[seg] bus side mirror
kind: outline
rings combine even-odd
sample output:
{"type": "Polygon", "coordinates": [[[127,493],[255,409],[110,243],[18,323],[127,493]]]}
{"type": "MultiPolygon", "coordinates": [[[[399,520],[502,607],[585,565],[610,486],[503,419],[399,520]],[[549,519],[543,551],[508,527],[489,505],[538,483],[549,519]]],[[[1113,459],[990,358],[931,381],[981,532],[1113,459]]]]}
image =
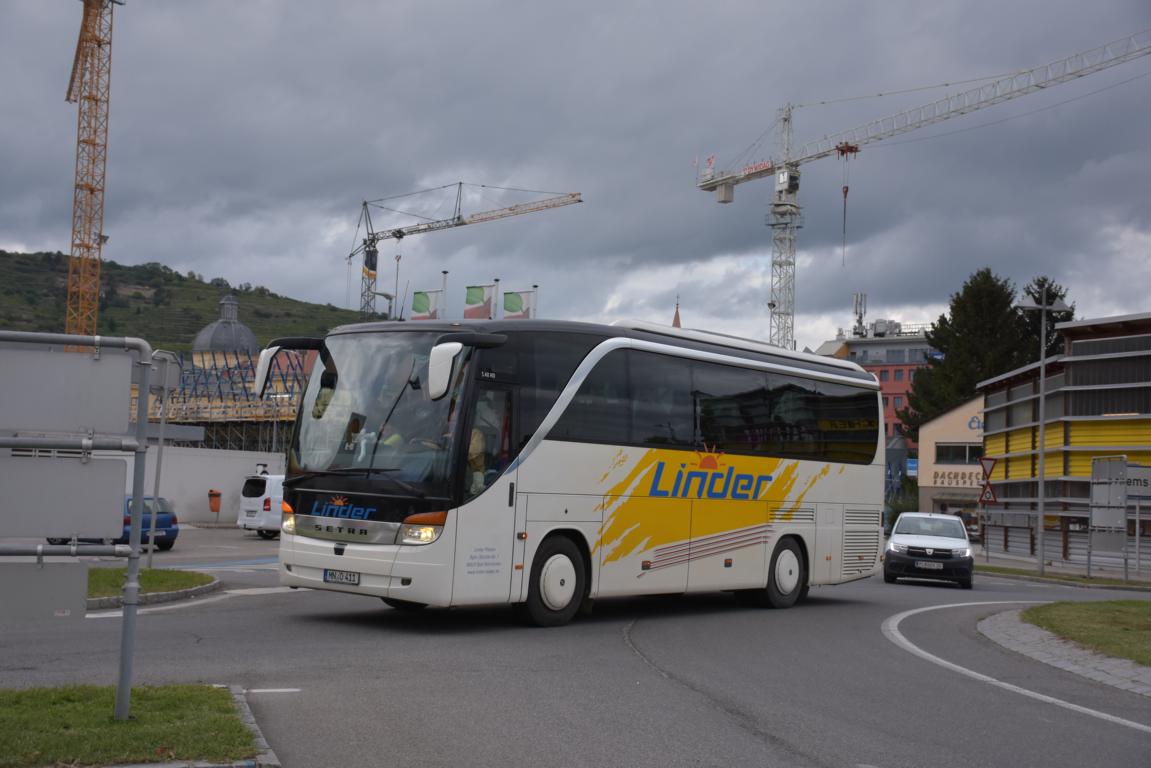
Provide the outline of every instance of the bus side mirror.
{"type": "Polygon", "coordinates": [[[437,344],[431,349],[428,365],[428,396],[433,401],[442,398],[448,391],[451,380],[454,361],[464,347],[460,342],[446,342],[437,344]]]}
{"type": "Polygon", "coordinates": [[[276,355],[280,352],[281,347],[277,346],[271,346],[262,350],[259,356],[253,384],[254,390],[257,398],[262,399],[264,396],[268,381],[271,368],[271,364],[276,355]]]}

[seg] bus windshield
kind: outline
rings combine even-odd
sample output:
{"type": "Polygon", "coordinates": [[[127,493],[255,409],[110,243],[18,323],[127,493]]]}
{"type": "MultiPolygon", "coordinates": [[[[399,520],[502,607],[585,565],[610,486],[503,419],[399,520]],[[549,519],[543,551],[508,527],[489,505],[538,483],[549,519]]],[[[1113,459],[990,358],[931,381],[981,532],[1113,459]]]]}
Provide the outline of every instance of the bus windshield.
{"type": "Polygon", "coordinates": [[[427,362],[438,333],[382,332],[330,336],[321,350],[305,393],[289,455],[289,474],[352,473],[362,469],[367,476],[378,472],[399,483],[417,482],[442,486],[447,480],[458,424],[460,396],[468,358],[466,350],[458,359],[452,385],[445,396],[433,402],[427,395],[427,362]]]}

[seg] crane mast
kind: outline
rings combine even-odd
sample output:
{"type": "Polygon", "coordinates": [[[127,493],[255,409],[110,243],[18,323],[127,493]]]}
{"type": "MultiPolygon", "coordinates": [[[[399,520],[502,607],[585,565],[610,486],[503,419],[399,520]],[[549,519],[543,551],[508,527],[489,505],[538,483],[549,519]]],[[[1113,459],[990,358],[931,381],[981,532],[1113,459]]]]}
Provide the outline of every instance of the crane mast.
{"type": "Polygon", "coordinates": [[[1151,54],[1151,33],[1149,29],[1051,63],[995,79],[983,85],[952,94],[943,98],[803,145],[794,155],[791,150],[793,105],[785,104],[779,111],[779,158],[750,163],[739,170],[717,171],[709,164],[699,176],[697,188],[715,192],[719,203],[732,203],[735,185],[770,176],[775,178],[776,185],[768,225],[772,230],[772,269],[769,328],[769,342],[790,349],[794,348],[795,243],[797,230],[802,227],[802,214],[797,198],[801,165],[824,157],[854,155],[863,146],[1080,78],[1151,54]]]}
{"type": "Polygon", "coordinates": [[[523,214],[546,210],[582,202],[581,193],[568,193],[533,201],[467,215],[461,214],[463,182],[458,182],[454,212],[450,217],[393,229],[373,230],[370,208],[376,201],[365,201],[362,205],[362,218],[367,233],[361,244],[349,255],[349,259],[363,254],[360,308],[362,317],[367,320],[375,311],[375,304],[378,261],[378,242],[389,239],[400,240],[408,236],[473,224],[483,223],[523,214]]]}
{"type": "Polygon", "coordinates": [[[103,233],[105,178],[109,108],[113,8],[120,0],[84,0],[82,21],[65,101],[78,103],[78,120],[72,229],[65,324],[65,333],[94,336],[96,332],[100,279],[101,251],[106,238],[103,233]]]}

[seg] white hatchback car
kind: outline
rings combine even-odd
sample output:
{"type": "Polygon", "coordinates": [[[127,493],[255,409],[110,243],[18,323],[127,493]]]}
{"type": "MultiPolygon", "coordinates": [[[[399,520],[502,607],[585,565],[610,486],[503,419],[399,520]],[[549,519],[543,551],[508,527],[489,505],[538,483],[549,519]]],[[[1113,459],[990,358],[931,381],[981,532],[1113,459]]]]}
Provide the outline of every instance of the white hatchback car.
{"type": "Polygon", "coordinates": [[[970,541],[961,517],[948,514],[917,512],[907,512],[900,515],[894,527],[885,551],[883,568],[885,582],[893,584],[899,577],[954,581],[966,590],[972,587],[974,560],[970,541]]]}
{"type": "Polygon", "coordinates": [[[257,474],[246,477],[242,489],[237,526],[246,530],[255,530],[261,538],[273,539],[278,536],[281,528],[284,475],[257,474]]]}

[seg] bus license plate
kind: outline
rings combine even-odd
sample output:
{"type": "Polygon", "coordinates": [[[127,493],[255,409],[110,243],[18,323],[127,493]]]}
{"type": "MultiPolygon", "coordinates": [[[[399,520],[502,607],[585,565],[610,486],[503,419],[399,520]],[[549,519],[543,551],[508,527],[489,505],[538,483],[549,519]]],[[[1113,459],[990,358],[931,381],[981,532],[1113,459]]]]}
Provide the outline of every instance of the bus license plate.
{"type": "Polygon", "coordinates": [[[331,569],[325,569],[323,577],[324,582],[328,583],[352,585],[359,585],[360,581],[360,574],[357,572],[353,572],[331,569]]]}
{"type": "Polygon", "coordinates": [[[920,569],[929,570],[942,570],[943,564],[939,562],[925,561],[915,561],[915,566],[920,569]]]}

